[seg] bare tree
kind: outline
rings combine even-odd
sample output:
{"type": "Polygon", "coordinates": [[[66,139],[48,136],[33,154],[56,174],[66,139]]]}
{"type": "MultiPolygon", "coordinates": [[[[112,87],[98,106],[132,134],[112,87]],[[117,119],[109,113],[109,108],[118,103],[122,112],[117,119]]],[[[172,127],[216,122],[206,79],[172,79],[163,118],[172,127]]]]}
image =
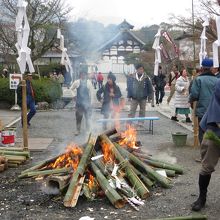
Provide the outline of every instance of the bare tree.
{"type": "MultiPolygon", "coordinates": [[[[56,30],[67,17],[72,9],[68,5],[64,4],[64,0],[27,0],[28,4],[27,10],[27,14],[30,26],[29,47],[31,48],[32,52],[31,56],[33,61],[37,59],[43,55],[47,51],[54,46],[56,39],[56,30]]],[[[0,0],[1,13],[0,22],[0,52],[5,56],[6,54],[15,55],[17,52],[15,47],[16,39],[15,24],[15,20],[17,13],[17,0],[0,0]]]]}
{"type": "Polygon", "coordinates": [[[194,26],[193,26],[192,17],[178,16],[173,15],[172,17],[176,27],[183,29],[185,32],[189,33],[193,33],[193,29],[194,27],[195,33],[195,38],[198,39],[203,29],[202,23],[203,23],[204,16],[208,16],[210,18],[209,25],[206,30],[207,35],[208,39],[208,43],[210,43],[216,40],[217,36],[216,26],[215,21],[215,15],[220,15],[220,8],[218,4],[217,0],[199,0],[199,4],[197,8],[195,8],[194,18],[195,20],[194,26]]]}

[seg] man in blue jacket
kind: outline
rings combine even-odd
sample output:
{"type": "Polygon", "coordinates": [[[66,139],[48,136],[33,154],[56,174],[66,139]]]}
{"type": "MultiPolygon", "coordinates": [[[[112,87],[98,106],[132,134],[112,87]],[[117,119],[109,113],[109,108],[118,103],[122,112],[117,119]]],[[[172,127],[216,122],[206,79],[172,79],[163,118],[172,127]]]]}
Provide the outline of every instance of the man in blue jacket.
{"type": "MultiPolygon", "coordinates": [[[[199,123],[200,122],[207,109],[213,93],[217,81],[217,77],[212,73],[213,61],[212,59],[204,58],[202,62],[202,72],[193,82],[190,95],[190,102],[197,101],[196,109],[195,110],[195,114],[198,118],[199,123]]],[[[199,129],[199,140],[200,144],[202,143],[203,135],[204,133],[200,126],[199,129]]]]}
{"type": "Polygon", "coordinates": [[[142,64],[138,64],[134,67],[136,68],[136,72],[134,74],[130,79],[128,85],[128,98],[131,99],[131,103],[129,117],[133,118],[135,115],[138,104],[140,107],[139,117],[145,117],[145,113],[147,98],[150,97],[151,97],[153,91],[152,90],[152,84],[149,78],[145,72],[144,71],[144,67],[142,64]]]}
{"type": "Polygon", "coordinates": [[[199,175],[199,196],[197,200],[192,204],[192,211],[199,211],[205,206],[208,186],[211,178],[211,174],[214,172],[220,156],[220,113],[219,115],[220,109],[220,80],[218,80],[216,86],[215,90],[209,105],[207,111],[203,117],[200,124],[201,127],[205,132],[201,147],[202,166],[199,175]]]}

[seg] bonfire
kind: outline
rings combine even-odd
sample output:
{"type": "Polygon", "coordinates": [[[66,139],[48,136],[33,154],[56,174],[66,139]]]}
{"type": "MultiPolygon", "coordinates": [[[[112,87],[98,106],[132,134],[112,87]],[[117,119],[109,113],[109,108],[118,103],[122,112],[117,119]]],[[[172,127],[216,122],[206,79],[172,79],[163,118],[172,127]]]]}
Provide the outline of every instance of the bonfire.
{"type": "Polygon", "coordinates": [[[87,199],[92,200],[97,197],[105,195],[116,208],[122,208],[127,203],[132,206],[135,210],[139,210],[139,206],[143,205],[149,195],[149,190],[154,186],[159,186],[167,188],[171,186],[171,181],[170,177],[183,173],[182,168],[177,165],[170,164],[166,162],[157,160],[142,151],[137,140],[137,133],[134,127],[129,125],[125,131],[120,133],[113,129],[107,131],[94,138],[90,135],[87,143],[81,147],[75,144],[68,146],[65,152],[60,155],[44,161],[33,167],[22,172],[19,178],[34,177],[40,177],[45,180],[47,187],[57,188],[57,192],[63,195],[64,206],[69,207],[75,207],[80,195],[84,195],[87,199]]]}

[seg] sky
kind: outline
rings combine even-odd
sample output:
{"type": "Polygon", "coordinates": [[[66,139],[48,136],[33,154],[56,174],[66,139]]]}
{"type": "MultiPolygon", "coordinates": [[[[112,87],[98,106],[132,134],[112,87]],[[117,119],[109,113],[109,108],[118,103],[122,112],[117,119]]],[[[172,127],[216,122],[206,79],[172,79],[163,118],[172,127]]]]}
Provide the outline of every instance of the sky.
{"type": "MultiPolygon", "coordinates": [[[[95,20],[107,25],[111,23],[115,24],[119,24],[125,19],[130,23],[134,25],[136,29],[144,26],[148,26],[154,24],[159,24],[162,22],[169,22],[170,14],[172,13],[176,15],[190,15],[191,12],[192,0],[68,0],[70,5],[73,7],[73,14],[72,19],[75,20],[80,17],[86,18],[90,20],[95,20]]],[[[199,0],[194,0],[195,4],[199,0]]]]}

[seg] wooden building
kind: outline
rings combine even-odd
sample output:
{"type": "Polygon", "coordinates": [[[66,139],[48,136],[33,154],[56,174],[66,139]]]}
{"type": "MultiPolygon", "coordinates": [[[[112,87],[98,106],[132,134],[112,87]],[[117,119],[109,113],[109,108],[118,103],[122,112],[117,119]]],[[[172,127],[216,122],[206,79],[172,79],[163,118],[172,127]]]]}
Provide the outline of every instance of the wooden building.
{"type": "MultiPolygon", "coordinates": [[[[94,66],[97,66],[99,71],[106,73],[110,71],[117,74],[118,73],[123,73],[134,72],[134,68],[133,64],[127,66],[124,62],[124,58],[127,54],[132,53],[140,53],[142,50],[145,43],[135,35],[131,30],[135,27],[134,26],[130,24],[125,20],[120,24],[118,26],[118,33],[111,39],[97,49],[97,52],[99,57],[94,64],[94,66]]],[[[92,67],[89,71],[93,71],[92,67]]],[[[90,66],[92,66],[92,62],[91,61],[90,66]]]]}

